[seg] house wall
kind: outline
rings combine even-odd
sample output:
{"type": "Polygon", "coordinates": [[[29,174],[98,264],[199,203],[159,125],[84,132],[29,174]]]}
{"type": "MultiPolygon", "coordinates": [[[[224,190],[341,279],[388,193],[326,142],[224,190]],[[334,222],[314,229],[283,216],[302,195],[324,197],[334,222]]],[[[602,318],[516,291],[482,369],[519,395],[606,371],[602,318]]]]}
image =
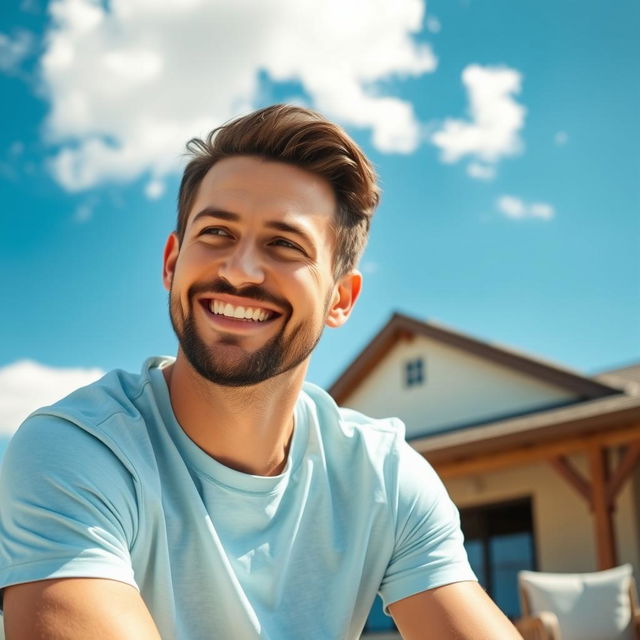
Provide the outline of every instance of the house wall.
{"type": "MultiPolygon", "coordinates": [[[[547,462],[521,467],[474,475],[469,477],[447,479],[445,483],[452,498],[459,508],[475,506],[530,496],[532,501],[537,567],[539,571],[560,572],[585,572],[597,570],[597,556],[593,520],[587,503],[547,462]]],[[[632,483],[628,483],[619,496],[614,521],[617,540],[618,564],[629,562],[635,567],[637,575],[640,568],[640,558],[638,552],[637,510],[632,483]]],[[[570,458],[577,468],[586,473],[586,460],[581,454],[570,458]]]]}
{"type": "Polygon", "coordinates": [[[633,505],[634,503],[636,509],[635,526],[635,531],[639,532],[636,538],[636,545],[638,554],[640,558],[640,464],[637,464],[632,474],[631,483],[631,500],[633,505]]]}
{"type": "MultiPolygon", "coordinates": [[[[639,543],[640,539],[639,518],[640,505],[637,488],[631,476],[618,496],[614,516],[614,529],[616,533],[617,541],[618,564],[629,562],[635,566],[636,578],[640,579],[640,548],[639,543]]],[[[622,456],[616,453],[612,458],[619,460],[622,456]]]]}
{"type": "Polygon", "coordinates": [[[455,425],[485,420],[568,402],[577,398],[575,394],[456,348],[420,336],[406,341],[400,341],[342,404],[376,417],[397,416],[406,423],[408,439],[455,425]],[[409,388],[404,387],[404,367],[406,362],[421,356],[425,363],[426,382],[422,385],[409,388]]]}
{"type": "MultiPolygon", "coordinates": [[[[586,502],[547,462],[522,467],[464,477],[444,480],[448,491],[459,508],[469,507],[511,500],[530,496],[532,501],[537,567],[539,571],[560,572],[588,572],[597,570],[595,535],[592,518],[586,502]]],[[[614,520],[617,544],[618,564],[630,563],[634,566],[636,578],[640,578],[640,516],[638,496],[640,495],[640,468],[619,494],[614,520]]],[[[584,455],[575,455],[569,460],[588,478],[587,463],[584,455]]],[[[362,639],[379,640],[400,640],[400,634],[363,634],[362,639]]],[[[617,452],[611,452],[610,462],[614,464],[621,458],[617,452]]]]}

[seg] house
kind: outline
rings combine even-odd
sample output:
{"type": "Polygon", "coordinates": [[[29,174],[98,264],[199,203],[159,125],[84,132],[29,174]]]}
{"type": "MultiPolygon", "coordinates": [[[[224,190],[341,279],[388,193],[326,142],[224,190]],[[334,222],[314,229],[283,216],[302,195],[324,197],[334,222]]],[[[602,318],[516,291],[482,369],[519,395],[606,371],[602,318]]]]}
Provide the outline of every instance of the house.
{"type": "MultiPolygon", "coordinates": [[[[492,343],[482,341],[433,323],[395,313],[328,390],[338,403],[376,417],[396,415],[406,423],[408,442],[435,467],[459,509],[469,558],[482,584],[510,617],[519,615],[516,584],[517,571],[524,568],[557,572],[588,572],[630,562],[638,573],[640,566],[640,364],[590,377],[492,343]]],[[[368,627],[372,630],[391,628],[390,621],[374,608],[368,627]]]]}

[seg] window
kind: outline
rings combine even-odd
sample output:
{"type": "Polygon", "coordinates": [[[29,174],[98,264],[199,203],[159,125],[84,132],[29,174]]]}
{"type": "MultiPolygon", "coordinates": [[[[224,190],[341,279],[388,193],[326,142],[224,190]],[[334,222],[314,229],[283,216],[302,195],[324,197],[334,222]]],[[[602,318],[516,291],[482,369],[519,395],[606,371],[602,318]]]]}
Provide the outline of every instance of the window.
{"type": "Polygon", "coordinates": [[[506,615],[513,619],[520,615],[517,581],[517,571],[524,569],[536,569],[531,506],[531,498],[525,499],[506,503],[487,505],[460,510],[462,528],[465,536],[465,546],[471,565],[481,584],[506,615]]]}
{"type": "Polygon", "coordinates": [[[405,387],[411,387],[421,385],[424,381],[424,363],[423,358],[419,357],[408,361],[405,364],[405,387]]]}
{"type": "Polygon", "coordinates": [[[392,618],[384,613],[381,596],[377,595],[374,604],[368,617],[364,628],[364,632],[372,632],[395,631],[396,627],[392,618]]]}

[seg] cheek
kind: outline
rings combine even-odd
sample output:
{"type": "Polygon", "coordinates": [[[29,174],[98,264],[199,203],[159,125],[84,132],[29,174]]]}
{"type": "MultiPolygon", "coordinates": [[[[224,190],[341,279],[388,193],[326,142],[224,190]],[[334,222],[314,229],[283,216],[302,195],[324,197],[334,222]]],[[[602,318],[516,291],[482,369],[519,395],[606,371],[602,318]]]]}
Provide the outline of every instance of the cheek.
{"type": "Polygon", "coordinates": [[[189,289],[195,281],[194,279],[195,273],[192,265],[188,259],[179,258],[173,276],[171,284],[171,304],[178,305],[186,309],[188,305],[188,293],[189,289]]]}
{"type": "Polygon", "coordinates": [[[194,247],[187,252],[182,252],[177,261],[174,277],[176,284],[190,285],[207,277],[211,277],[214,262],[205,250],[194,247]]]}

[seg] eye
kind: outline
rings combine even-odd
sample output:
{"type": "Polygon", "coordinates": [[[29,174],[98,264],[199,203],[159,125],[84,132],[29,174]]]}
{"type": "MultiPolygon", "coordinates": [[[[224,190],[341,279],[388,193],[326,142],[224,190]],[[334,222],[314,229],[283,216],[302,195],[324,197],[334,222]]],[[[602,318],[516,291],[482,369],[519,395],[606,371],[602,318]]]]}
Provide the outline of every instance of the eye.
{"type": "Polygon", "coordinates": [[[225,229],[221,227],[205,227],[200,233],[199,235],[208,235],[226,237],[231,237],[231,234],[225,229]]]}
{"type": "Polygon", "coordinates": [[[294,243],[284,238],[275,238],[271,243],[272,245],[289,249],[292,249],[304,253],[301,247],[294,243]]]}

